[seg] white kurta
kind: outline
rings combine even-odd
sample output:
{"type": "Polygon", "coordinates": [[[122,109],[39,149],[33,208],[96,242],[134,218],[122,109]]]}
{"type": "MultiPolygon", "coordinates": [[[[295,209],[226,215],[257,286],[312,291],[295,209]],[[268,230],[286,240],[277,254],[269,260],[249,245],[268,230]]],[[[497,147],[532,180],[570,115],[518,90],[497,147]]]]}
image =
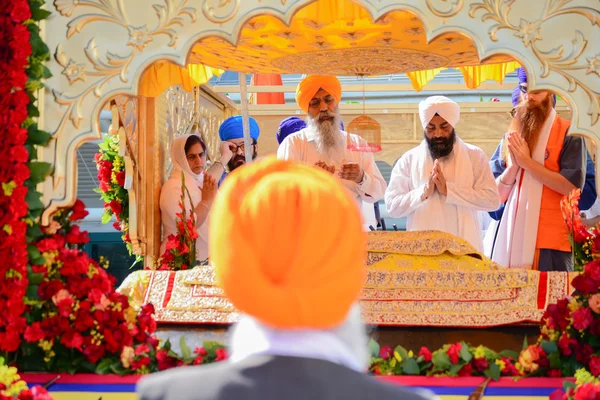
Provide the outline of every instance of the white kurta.
{"type": "Polygon", "coordinates": [[[489,165],[488,158],[482,150],[475,146],[464,143],[458,136],[451,155],[438,162],[446,179],[447,195],[443,196],[436,189],[433,195],[424,201],[420,200],[426,183],[433,168],[433,161],[425,141],[403,155],[393,168],[389,185],[385,194],[386,209],[390,216],[396,218],[407,217],[407,230],[415,231],[424,230],[439,230],[463,238],[482,253],[483,247],[478,211],[496,211],[500,205],[500,199],[494,178],[489,165]]]}
{"type": "MultiPolygon", "coordinates": [[[[343,180],[343,184],[350,190],[360,204],[361,200],[368,203],[375,203],[385,195],[386,183],[377,166],[374,160],[373,154],[369,152],[362,152],[346,149],[342,161],[349,163],[358,163],[365,172],[365,177],[364,182],[360,185],[353,181],[343,180]]],[[[277,156],[279,159],[300,161],[309,164],[314,164],[320,161],[335,165],[337,173],[342,164],[339,160],[326,160],[317,150],[314,135],[309,129],[305,128],[285,138],[278,148],[277,156]]],[[[348,145],[354,148],[364,148],[368,145],[363,139],[356,135],[341,131],[344,136],[344,141],[348,140],[348,145]]]]}

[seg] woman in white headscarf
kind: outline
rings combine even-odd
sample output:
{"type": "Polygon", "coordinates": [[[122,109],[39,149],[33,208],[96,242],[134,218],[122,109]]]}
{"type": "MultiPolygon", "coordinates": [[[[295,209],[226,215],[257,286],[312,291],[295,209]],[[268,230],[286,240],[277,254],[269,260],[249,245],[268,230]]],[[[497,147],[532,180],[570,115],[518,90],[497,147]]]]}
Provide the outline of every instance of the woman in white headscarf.
{"type": "Polygon", "coordinates": [[[181,212],[180,206],[182,185],[182,171],[185,178],[185,185],[190,195],[192,205],[186,193],[185,204],[188,213],[193,211],[196,216],[196,227],[198,234],[196,241],[196,259],[202,262],[208,258],[208,216],[217,188],[217,181],[212,174],[203,172],[206,165],[206,146],[198,134],[181,135],[173,140],[170,153],[172,165],[170,176],[161,189],[160,200],[161,217],[163,226],[163,240],[160,251],[161,256],[164,252],[169,235],[177,233],[177,213],[181,212]]]}

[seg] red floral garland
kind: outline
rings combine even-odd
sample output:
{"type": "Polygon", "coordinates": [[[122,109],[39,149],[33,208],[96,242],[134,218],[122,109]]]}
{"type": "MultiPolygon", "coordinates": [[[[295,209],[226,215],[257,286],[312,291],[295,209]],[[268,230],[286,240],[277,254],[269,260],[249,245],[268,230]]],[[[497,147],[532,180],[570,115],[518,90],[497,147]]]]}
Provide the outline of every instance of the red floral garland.
{"type": "Polygon", "coordinates": [[[26,200],[28,189],[24,183],[30,176],[30,171],[28,167],[29,153],[25,145],[28,138],[28,131],[23,126],[29,115],[28,108],[30,100],[25,88],[28,78],[26,68],[31,51],[30,33],[24,22],[31,17],[31,11],[27,0],[12,0],[0,7],[0,94],[0,140],[2,144],[0,148],[0,181],[2,188],[0,192],[0,276],[0,307],[3,311],[0,316],[0,351],[13,352],[19,348],[20,337],[26,326],[24,297],[28,286],[27,271],[28,258],[26,233],[27,225],[24,219],[28,213],[28,204],[26,200]]]}

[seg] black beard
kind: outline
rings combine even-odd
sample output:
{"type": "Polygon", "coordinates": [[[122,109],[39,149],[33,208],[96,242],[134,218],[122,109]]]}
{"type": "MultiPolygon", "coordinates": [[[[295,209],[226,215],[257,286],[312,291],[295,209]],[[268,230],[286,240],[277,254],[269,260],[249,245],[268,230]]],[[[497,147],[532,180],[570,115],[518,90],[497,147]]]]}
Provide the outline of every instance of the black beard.
{"type": "MultiPolygon", "coordinates": [[[[228,168],[230,172],[241,166],[245,164],[245,155],[235,154],[230,160],[227,165],[228,168]]],[[[253,161],[257,156],[257,151],[255,150],[253,154],[253,161]]]]}
{"type": "Polygon", "coordinates": [[[454,128],[448,138],[441,138],[429,139],[426,134],[424,136],[428,146],[431,155],[434,160],[442,158],[448,156],[452,152],[453,148],[456,138],[455,133],[454,128]]]}

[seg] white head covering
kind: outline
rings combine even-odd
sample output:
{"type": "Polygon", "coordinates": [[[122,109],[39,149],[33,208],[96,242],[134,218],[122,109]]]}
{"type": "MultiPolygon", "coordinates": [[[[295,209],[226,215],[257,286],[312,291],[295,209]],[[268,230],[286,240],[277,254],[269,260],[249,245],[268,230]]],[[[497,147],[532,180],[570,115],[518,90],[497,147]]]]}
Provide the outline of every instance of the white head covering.
{"type": "Polygon", "coordinates": [[[185,150],[185,144],[189,137],[194,136],[198,137],[201,140],[200,136],[196,134],[188,134],[177,137],[172,141],[171,146],[170,153],[172,165],[172,169],[169,178],[176,178],[181,179],[181,172],[184,171],[186,182],[194,182],[197,187],[202,187],[204,175],[204,173],[196,174],[190,169],[185,150]]]}
{"type": "Polygon", "coordinates": [[[432,118],[437,114],[449,123],[454,128],[460,119],[460,108],[458,104],[445,96],[432,96],[419,103],[419,115],[424,129],[428,125],[432,118]]]}

